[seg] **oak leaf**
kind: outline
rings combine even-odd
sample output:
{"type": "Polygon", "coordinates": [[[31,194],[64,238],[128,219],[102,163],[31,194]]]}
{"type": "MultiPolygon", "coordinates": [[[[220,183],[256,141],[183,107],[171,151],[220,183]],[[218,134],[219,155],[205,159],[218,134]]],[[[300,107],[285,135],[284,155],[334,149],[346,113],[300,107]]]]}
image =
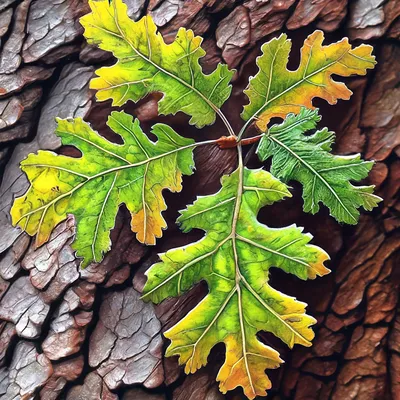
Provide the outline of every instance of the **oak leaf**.
{"type": "Polygon", "coordinates": [[[297,343],[309,347],[314,334],[310,326],[315,323],[315,319],[305,313],[305,304],[272,288],[269,284],[269,274],[272,266],[303,279],[312,279],[330,272],[323,264],[329,257],[322,249],[309,244],[312,235],[302,233],[302,229],[294,226],[278,229],[268,227],[256,221],[259,209],[290,195],[286,186],[264,170],[251,170],[239,167],[233,174],[222,178],[222,188],[217,194],[199,198],[195,203],[182,212],[178,220],[184,232],[197,228],[204,230],[207,234],[197,242],[184,247],[170,250],[160,256],[161,262],[152,266],[146,273],[148,277],[143,294],[144,299],[158,303],[171,296],[177,296],[190,289],[201,280],[207,281],[209,294],[179,322],[164,334],[171,342],[166,352],[167,356],[179,355],[180,364],[185,364],[185,373],[193,373],[207,362],[207,358],[213,346],[224,341],[226,348],[226,359],[217,377],[222,393],[241,385],[246,395],[251,399],[258,395],[265,395],[272,384],[265,374],[265,369],[278,367],[281,362],[278,352],[261,342],[256,333],[262,331],[270,332],[282,340],[290,347],[297,343]]]}
{"type": "Polygon", "coordinates": [[[375,57],[371,55],[372,47],[363,44],[353,49],[346,38],[338,42],[326,46],[322,45],[324,38],[323,32],[317,30],[306,39],[301,50],[301,57],[299,67],[294,71],[287,70],[287,66],[291,48],[291,41],[287,39],[287,35],[283,34],[261,46],[262,55],[256,59],[259,71],[254,77],[250,78],[249,84],[245,92],[250,102],[243,109],[242,118],[247,121],[256,120],[256,125],[261,131],[265,131],[270,120],[274,117],[285,118],[287,114],[291,112],[298,113],[302,106],[313,108],[312,99],[318,97],[326,100],[330,104],[336,104],[339,99],[348,100],[352,93],[344,83],[337,82],[332,79],[333,74],[346,77],[353,75],[365,75],[368,69],[373,69],[376,63],[375,57]]]}
{"type": "Polygon", "coordinates": [[[370,212],[382,199],[373,194],[374,186],[354,186],[351,181],[359,181],[367,177],[374,163],[362,160],[359,154],[348,156],[331,155],[331,148],[335,137],[334,133],[325,128],[312,134],[306,135],[308,131],[315,129],[320,118],[318,111],[302,108],[298,115],[289,114],[282,124],[273,126],[262,136],[257,149],[257,154],[262,161],[272,157],[271,174],[284,181],[294,180],[300,182],[303,186],[304,211],[314,214],[319,211],[319,201],[329,208],[331,215],[341,222],[352,224],[356,224],[360,214],[357,208],[362,207],[370,212]]]}
{"type": "Polygon", "coordinates": [[[198,60],[205,56],[205,51],[201,48],[202,38],[194,35],[193,31],[180,28],[174,41],[170,44],[165,43],[150,15],[145,16],[137,22],[128,17],[127,6],[120,0],[90,0],[91,13],[81,18],[81,22],[85,29],[84,35],[89,43],[97,45],[104,50],[112,52],[118,61],[114,66],[101,68],[95,72],[99,76],[91,81],[91,88],[98,90],[97,95],[98,100],[113,99],[113,105],[122,106],[127,100],[138,101],[150,92],[162,92],[164,96],[159,103],[159,114],[174,114],[181,111],[192,117],[190,123],[198,127],[202,127],[213,123],[220,108],[230,95],[231,91],[230,81],[234,72],[229,70],[226,65],[219,64],[214,72],[208,75],[204,74],[198,60]]]}
{"type": "Polygon", "coordinates": [[[92,261],[101,261],[104,252],[110,249],[110,232],[114,225],[119,206],[124,203],[132,215],[131,226],[140,242],[148,244],[155,244],[155,240],[161,236],[166,224],[161,214],[166,208],[161,190],[168,188],[172,193],[181,191],[182,174],[192,175],[194,141],[180,136],[171,128],[164,124],[153,125],[152,132],[158,139],[157,143],[150,141],[141,129],[138,120],[133,121],[131,116],[123,112],[112,112],[107,125],[124,140],[122,145],[113,143],[102,137],[80,118],[72,120],[58,120],[57,135],[62,139],[62,144],[74,146],[81,151],[82,156],[78,158],[61,155],[48,151],[40,151],[36,154],[31,154],[21,162],[21,168],[27,175],[31,185],[25,195],[16,199],[11,210],[12,220],[30,235],[36,235],[36,246],[40,246],[47,241],[53,228],[70,214],[74,214],[77,225],[77,232],[73,247],[83,259],[82,267],[86,266],[92,261]]]}

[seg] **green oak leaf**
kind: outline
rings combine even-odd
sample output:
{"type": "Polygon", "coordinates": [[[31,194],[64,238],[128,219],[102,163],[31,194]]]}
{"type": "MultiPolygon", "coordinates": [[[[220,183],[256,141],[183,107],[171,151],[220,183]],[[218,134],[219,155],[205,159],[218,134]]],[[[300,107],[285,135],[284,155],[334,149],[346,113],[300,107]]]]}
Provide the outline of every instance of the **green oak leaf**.
{"type": "Polygon", "coordinates": [[[271,332],[291,347],[296,343],[309,346],[314,335],[310,326],[315,323],[315,319],[305,314],[305,304],[272,288],[268,282],[271,268],[275,267],[303,279],[312,279],[330,272],[323,264],[329,257],[322,249],[310,244],[311,235],[302,233],[302,229],[295,226],[278,229],[268,227],[256,221],[259,209],[290,195],[286,186],[264,170],[251,170],[239,166],[233,174],[222,178],[222,189],[216,194],[200,198],[192,205],[182,212],[178,220],[184,232],[197,228],[204,230],[207,234],[198,242],[179,248],[170,250],[160,256],[161,262],[154,265],[146,272],[148,278],[144,290],[144,299],[158,303],[171,296],[177,296],[187,291],[202,279],[208,283],[209,293],[200,303],[179,322],[164,334],[172,342],[166,351],[167,356],[179,355],[181,364],[186,364],[185,373],[192,373],[207,363],[207,358],[213,346],[222,341],[226,346],[226,359],[217,377],[222,393],[241,385],[246,395],[252,400],[257,395],[266,395],[265,390],[272,386],[265,372],[266,368],[277,368],[282,361],[276,351],[259,340],[257,333],[261,331],[271,332]]]}
{"type": "Polygon", "coordinates": [[[359,181],[367,176],[373,165],[373,161],[365,161],[360,158],[360,154],[348,156],[340,156],[331,154],[331,147],[334,141],[334,134],[325,128],[307,136],[304,133],[315,128],[320,119],[317,109],[312,111],[303,107],[298,115],[289,114],[282,124],[271,127],[262,137],[257,148],[257,153],[261,161],[272,158],[271,173],[275,176],[285,181],[294,180],[300,182],[303,186],[304,211],[314,214],[319,211],[319,201],[329,208],[331,215],[341,222],[356,224],[360,214],[357,208],[362,207],[367,210],[372,210],[382,199],[372,193],[375,186],[355,186],[349,181],[359,181]]]}
{"type": "Polygon", "coordinates": [[[204,56],[205,52],[201,47],[202,38],[194,35],[193,31],[180,28],[174,41],[166,45],[150,15],[144,16],[138,23],[128,17],[127,6],[120,0],[89,0],[91,13],[81,18],[81,22],[85,29],[84,34],[88,43],[98,45],[101,49],[112,52],[118,61],[114,66],[101,68],[95,72],[99,76],[92,81],[91,88],[98,90],[97,96],[99,100],[113,99],[113,105],[123,105],[127,100],[138,101],[150,92],[161,92],[165,95],[159,103],[159,114],[174,114],[181,111],[192,117],[190,123],[200,127],[213,123],[220,108],[230,95],[231,91],[230,81],[234,72],[229,70],[226,65],[219,64],[214,72],[208,75],[204,74],[198,60],[204,56]]]}
{"type": "Polygon", "coordinates": [[[47,241],[53,228],[70,214],[74,214],[77,225],[76,238],[72,246],[83,259],[82,268],[94,261],[100,262],[104,253],[110,249],[110,231],[114,226],[116,215],[120,205],[124,203],[132,215],[131,227],[140,242],[148,244],[155,244],[155,240],[161,236],[166,224],[161,214],[166,208],[161,190],[168,189],[173,192],[179,192],[182,188],[182,174],[188,175],[192,174],[194,141],[180,136],[170,127],[164,124],[153,125],[152,132],[158,139],[157,143],[150,141],[140,128],[139,122],[124,112],[112,112],[107,125],[124,140],[122,145],[112,143],[91,129],[89,125],[79,118],[72,120],[58,120],[57,135],[62,139],[62,144],[74,146],[81,151],[82,156],[78,158],[61,155],[48,151],[40,151],[36,154],[30,154],[21,164],[21,168],[27,175],[31,185],[25,195],[16,199],[11,210],[13,223],[18,225],[30,235],[36,235],[36,246],[40,246],[47,241]]]}

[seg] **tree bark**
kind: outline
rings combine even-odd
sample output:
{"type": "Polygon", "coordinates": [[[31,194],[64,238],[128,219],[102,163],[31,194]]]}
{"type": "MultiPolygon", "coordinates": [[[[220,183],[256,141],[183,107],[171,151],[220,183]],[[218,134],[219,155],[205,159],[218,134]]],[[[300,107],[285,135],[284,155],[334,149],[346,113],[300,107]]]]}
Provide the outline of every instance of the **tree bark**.
{"type": "MultiPolygon", "coordinates": [[[[84,43],[79,18],[89,10],[86,0],[2,0],[0,5],[0,166],[2,177],[0,194],[0,398],[5,399],[198,400],[245,399],[240,388],[223,397],[214,379],[225,355],[223,345],[213,349],[208,365],[193,375],[185,376],[176,359],[165,359],[163,355],[167,342],[161,334],[188,312],[205,295],[207,288],[202,283],[182,297],[168,300],[156,307],[140,300],[146,269],[157,260],[157,253],[199,239],[201,232],[182,234],[174,223],[180,209],[200,195],[211,194],[218,190],[220,177],[236,168],[235,149],[200,148],[195,151],[196,173],[184,179],[184,191],[180,194],[165,193],[168,209],[164,214],[169,227],[155,247],[145,247],[138,243],[130,230],[128,212],[121,208],[112,235],[113,247],[102,262],[82,270],[70,246],[76,231],[72,215],[54,230],[49,243],[35,250],[30,238],[11,226],[9,212],[13,199],[27,190],[27,180],[17,165],[31,152],[44,149],[67,153],[54,133],[55,117],[83,117],[102,134],[113,139],[104,123],[112,108],[109,102],[97,103],[88,85],[95,69],[113,62],[111,55],[84,43]]],[[[400,305],[399,301],[400,189],[400,2],[396,0],[260,0],[198,0],[126,0],[132,19],[150,13],[169,42],[181,25],[204,37],[207,54],[202,61],[205,71],[212,70],[220,61],[236,69],[233,94],[223,109],[236,130],[241,127],[240,111],[246,101],[243,92],[250,76],[256,73],[255,61],[262,43],[285,32],[294,44],[289,67],[295,70],[299,57],[299,50],[306,36],[316,29],[324,30],[327,44],[348,35],[352,44],[367,43],[374,45],[378,66],[365,77],[345,79],[354,94],[350,101],[331,106],[317,99],[314,104],[320,107],[324,125],[337,132],[335,152],[342,154],[361,152],[363,157],[377,161],[366,184],[376,184],[376,193],[385,199],[377,210],[362,216],[358,227],[340,226],[323,210],[313,217],[302,212],[301,187],[294,185],[293,198],[261,210],[260,221],[274,228],[295,223],[314,235],[313,242],[329,252],[331,275],[305,283],[274,269],[271,274],[274,287],[309,304],[307,312],[318,319],[313,347],[289,349],[273,337],[263,335],[264,339],[279,351],[286,363],[278,370],[268,372],[274,384],[268,395],[273,399],[358,399],[400,399],[400,305]]],[[[157,121],[167,122],[183,136],[213,140],[226,134],[219,122],[200,131],[188,125],[186,116],[162,117],[157,116],[157,94],[135,104],[129,102],[122,108],[139,118],[146,132],[157,121]]],[[[246,150],[246,164],[252,167],[261,167],[250,145],[246,150]]]]}

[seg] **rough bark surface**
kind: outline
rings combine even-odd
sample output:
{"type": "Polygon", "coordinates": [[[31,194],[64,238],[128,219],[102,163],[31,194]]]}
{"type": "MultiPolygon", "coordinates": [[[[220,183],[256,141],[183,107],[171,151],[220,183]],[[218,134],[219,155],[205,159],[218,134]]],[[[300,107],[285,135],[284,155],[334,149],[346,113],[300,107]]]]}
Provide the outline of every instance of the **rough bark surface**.
{"type": "MultiPolygon", "coordinates": [[[[162,354],[167,344],[161,333],[184,315],[203,297],[206,289],[202,284],[178,299],[170,299],[156,307],[139,300],[145,279],[144,272],[157,258],[157,253],[199,238],[199,232],[183,235],[174,224],[178,211],[198,196],[218,191],[220,175],[234,170],[236,160],[235,151],[203,147],[195,151],[197,169],[195,175],[186,179],[182,195],[166,194],[169,209],[164,215],[170,227],[156,247],[146,248],[138,243],[130,231],[127,212],[121,208],[112,237],[114,247],[102,262],[81,271],[70,245],[75,234],[74,219],[70,217],[56,228],[47,244],[38,249],[33,248],[30,238],[10,225],[9,210],[13,199],[26,191],[27,181],[17,165],[28,153],[43,149],[61,151],[59,139],[54,135],[55,117],[83,117],[104,135],[109,134],[104,123],[112,105],[96,102],[87,85],[96,67],[110,63],[111,55],[85,44],[78,18],[88,11],[87,0],[1,0],[0,6],[0,211],[0,399],[137,400],[222,400],[215,378],[224,354],[224,347],[217,346],[210,357],[209,365],[194,375],[186,377],[175,359],[165,359],[162,354]]],[[[400,304],[399,300],[400,230],[400,2],[396,0],[206,0],[192,1],[170,0],[126,0],[133,19],[150,12],[169,41],[181,25],[190,28],[203,37],[207,55],[203,60],[205,71],[223,61],[236,69],[233,96],[223,108],[235,128],[241,127],[239,114],[245,101],[242,91],[250,75],[254,74],[260,44],[283,32],[287,32],[294,46],[291,68],[295,68],[299,48],[305,37],[316,28],[324,30],[329,43],[347,35],[356,44],[361,41],[374,45],[378,63],[376,70],[362,78],[351,78],[346,81],[354,93],[351,100],[331,107],[322,102],[315,102],[321,109],[324,124],[337,132],[336,151],[345,154],[360,152],[367,158],[378,161],[369,179],[385,201],[373,214],[362,215],[358,228],[339,226],[324,209],[317,216],[303,215],[300,187],[294,186],[295,197],[260,212],[261,221],[275,227],[297,223],[314,235],[314,242],[330,252],[332,274],[312,282],[302,282],[274,270],[274,287],[309,303],[309,313],[317,317],[316,336],[312,348],[296,347],[292,352],[273,338],[265,336],[281,353],[286,362],[280,369],[271,373],[274,388],[269,392],[272,399],[326,399],[343,400],[400,399],[400,304]]],[[[135,105],[130,102],[123,108],[138,117],[146,130],[157,121],[169,122],[182,135],[210,139],[224,134],[220,123],[197,132],[182,114],[173,118],[157,116],[157,94],[135,105]]],[[[246,163],[250,166],[259,166],[252,149],[247,149],[246,163]]],[[[245,399],[240,389],[227,395],[226,399],[245,399]]]]}

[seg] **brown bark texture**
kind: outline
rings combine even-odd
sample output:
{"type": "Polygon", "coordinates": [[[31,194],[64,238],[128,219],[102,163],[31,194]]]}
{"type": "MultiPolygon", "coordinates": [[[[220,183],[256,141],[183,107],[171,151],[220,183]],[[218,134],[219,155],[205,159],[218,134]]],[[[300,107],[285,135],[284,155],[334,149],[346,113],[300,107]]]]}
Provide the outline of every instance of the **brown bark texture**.
{"type": "MultiPolygon", "coordinates": [[[[0,399],[137,400],[198,400],[245,399],[241,389],[222,396],[214,379],[225,355],[223,346],[217,346],[211,354],[208,365],[193,375],[185,376],[176,359],[164,359],[163,354],[167,344],[161,333],[190,310],[206,293],[207,288],[201,284],[182,297],[170,299],[155,307],[139,300],[145,278],[144,272],[157,258],[157,253],[201,238],[201,232],[182,234],[174,223],[180,209],[200,196],[218,191],[220,175],[233,171],[236,161],[235,149],[200,148],[195,151],[197,173],[184,179],[184,190],[180,195],[165,193],[169,208],[164,214],[169,227],[155,247],[143,247],[130,231],[128,214],[122,207],[112,232],[113,248],[101,263],[81,271],[70,245],[74,236],[74,219],[70,217],[55,229],[48,243],[35,250],[30,237],[11,226],[9,212],[13,199],[27,190],[27,181],[18,163],[30,153],[42,149],[65,152],[54,133],[55,117],[83,117],[104,135],[111,137],[105,125],[106,117],[112,108],[109,102],[96,103],[88,85],[96,67],[113,63],[111,55],[85,44],[78,18],[88,11],[87,0],[0,0],[0,9],[0,231],[0,399]]],[[[330,217],[326,209],[313,216],[302,213],[301,187],[293,185],[294,198],[262,210],[258,219],[275,228],[296,223],[314,235],[314,243],[326,249],[331,257],[331,275],[309,282],[302,282],[275,269],[272,274],[273,286],[309,304],[308,312],[317,317],[316,336],[312,348],[297,347],[292,351],[273,337],[265,336],[265,340],[280,351],[286,364],[270,373],[273,383],[269,399],[347,400],[400,399],[400,251],[400,0],[126,0],[132,19],[150,13],[167,40],[172,40],[178,28],[184,26],[203,36],[207,55],[202,61],[205,70],[212,70],[219,61],[235,69],[233,96],[222,108],[237,130],[242,124],[239,114],[246,100],[242,92],[250,76],[256,73],[255,61],[262,43],[285,31],[294,44],[289,68],[296,68],[301,45],[306,36],[316,29],[324,30],[327,44],[348,35],[353,44],[368,43],[374,45],[378,66],[365,77],[345,79],[354,94],[350,100],[331,107],[322,101],[314,101],[321,110],[324,125],[337,132],[336,153],[347,154],[358,152],[377,162],[367,182],[375,184],[377,192],[385,200],[373,213],[363,214],[357,227],[341,226],[330,217]]],[[[188,119],[182,114],[172,117],[157,117],[157,96],[153,95],[136,104],[129,102],[123,108],[140,119],[146,131],[156,121],[167,122],[185,137],[215,139],[226,134],[219,122],[200,131],[188,125],[188,119]]],[[[248,146],[245,163],[252,167],[261,166],[254,155],[254,147],[248,146]]]]}

